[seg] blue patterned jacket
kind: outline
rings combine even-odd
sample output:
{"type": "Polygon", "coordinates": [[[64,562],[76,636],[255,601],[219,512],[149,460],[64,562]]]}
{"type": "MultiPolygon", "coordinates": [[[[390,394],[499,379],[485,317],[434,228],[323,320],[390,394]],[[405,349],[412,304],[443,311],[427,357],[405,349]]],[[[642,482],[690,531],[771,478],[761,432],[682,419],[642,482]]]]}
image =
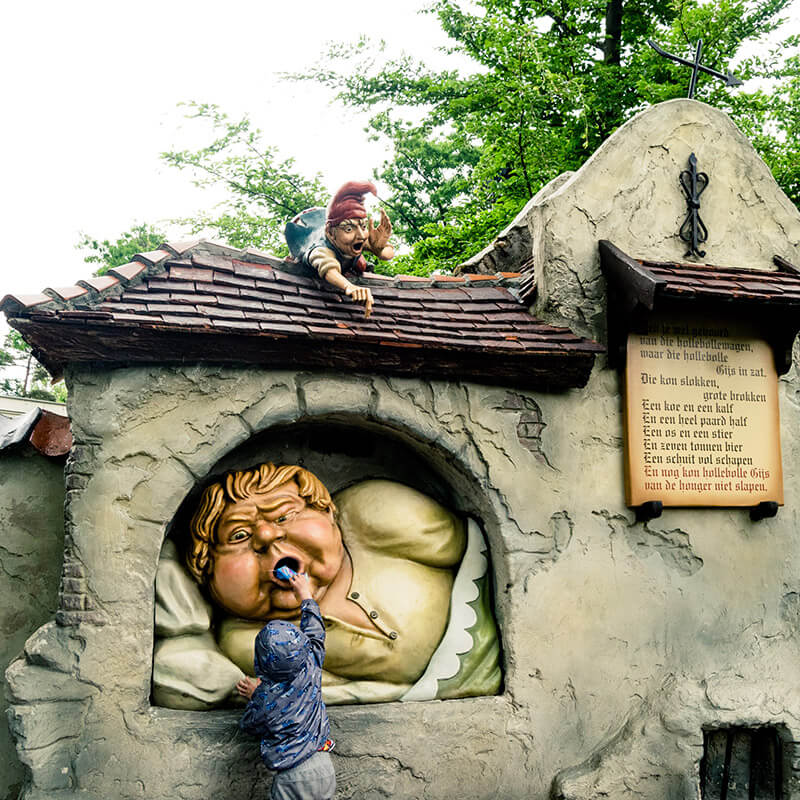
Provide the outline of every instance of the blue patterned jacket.
{"type": "Polygon", "coordinates": [[[325,632],[318,604],[312,599],[302,600],[300,629],[286,621],[272,620],[260,631],[255,642],[255,671],[261,682],[254,692],[239,723],[244,731],[261,738],[261,757],[267,767],[273,770],[285,770],[297,765],[315,753],[329,737],[329,722],[321,691],[321,675],[325,651],[324,646],[325,632]]]}

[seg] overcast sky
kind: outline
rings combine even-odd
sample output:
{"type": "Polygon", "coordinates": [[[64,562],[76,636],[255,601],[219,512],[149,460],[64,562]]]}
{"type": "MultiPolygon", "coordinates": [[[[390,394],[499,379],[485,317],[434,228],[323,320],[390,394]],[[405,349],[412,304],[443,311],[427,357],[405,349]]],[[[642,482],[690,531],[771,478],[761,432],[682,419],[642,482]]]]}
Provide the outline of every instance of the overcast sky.
{"type": "Polygon", "coordinates": [[[183,120],[178,104],[192,100],[218,104],[235,119],[247,112],[284,155],[294,157],[301,172],[322,172],[332,191],[347,179],[368,177],[384,158],[383,148],[366,140],[363,118],[329,104],[329,90],[277,80],[277,72],[307,70],[329,40],[353,41],[362,33],[402,43],[428,56],[446,39],[430,16],[416,14],[422,0],[352,5],[311,0],[295,3],[191,0],[139,0],[129,3],[88,0],[41,2],[29,0],[5,6],[0,63],[3,118],[0,137],[4,159],[0,215],[3,248],[0,294],[37,292],[46,286],[63,286],[92,274],[75,247],[81,231],[112,240],[135,222],[159,222],[208,208],[211,198],[191,185],[188,174],[161,164],[159,152],[199,143],[193,123],[183,120]]]}
{"type": "MultiPolygon", "coordinates": [[[[322,171],[331,190],[350,178],[368,177],[385,157],[381,146],[365,141],[363,117],[328,104],[329,90],[280,82],[275,73],[308,69],[328,40],[353,41],[363,32],[433,61],[444,38],[432,16],[416,14],[423,0],[347,4],[308,0],[295,3],[191,0],[140,0],[128,4],[96,0],[28,0],[4,5],[0,61],[3,120],[0,137],[4,159],[0,215],[3,255],[0,271],[0,293],[33,293],[47,286],[65,286],[92,273],[75,246],[82,230],[98,238],[115,238],[135,222],[157,223],[209,207],[210,198],[192,186],[188,175],[162,165],[158,153],[172,147],[184,148],[193,142],[191,123],[183,122],[177,103],[193,100],[218,104],[234,118],[247,112],[285,156],[294,157],[301,172],[322,171]]],[[[800,29],[800,0],[796,0],[793,16],[800,29]]]]}

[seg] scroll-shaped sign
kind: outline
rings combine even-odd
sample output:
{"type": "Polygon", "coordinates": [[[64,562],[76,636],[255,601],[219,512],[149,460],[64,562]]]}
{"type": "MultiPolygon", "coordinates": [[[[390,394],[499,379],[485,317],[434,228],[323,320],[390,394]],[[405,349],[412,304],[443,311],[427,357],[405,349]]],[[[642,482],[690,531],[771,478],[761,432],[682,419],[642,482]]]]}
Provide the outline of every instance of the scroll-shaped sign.
{"type": "Polygon", "coordinates": [[[783,491],[777,375],[770,345],[745,324],[728,321],[711,322],[679,317],[652,317],[646,333],[628,334],[626,373],[626,499],[629,507],[660,500],[664,506],[753,506],[770,501],[783,505],[783,491]]]}

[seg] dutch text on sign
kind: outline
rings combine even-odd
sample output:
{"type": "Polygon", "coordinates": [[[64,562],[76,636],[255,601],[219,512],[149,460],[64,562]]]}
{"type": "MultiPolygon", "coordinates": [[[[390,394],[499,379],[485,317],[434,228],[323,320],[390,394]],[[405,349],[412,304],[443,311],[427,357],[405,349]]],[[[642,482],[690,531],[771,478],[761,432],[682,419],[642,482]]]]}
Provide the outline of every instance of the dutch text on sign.
{"type": "Polygon", "coordinates": [[[651,319],[646,332],[628,335],[626,375],[626,454],[627,502],[631,506],[658,499],[666,506],[751,506],[768,501],[783,502],[777,379],[771,348],[744,325],[732,322],[697,325],[677,318],[651,319]]]}

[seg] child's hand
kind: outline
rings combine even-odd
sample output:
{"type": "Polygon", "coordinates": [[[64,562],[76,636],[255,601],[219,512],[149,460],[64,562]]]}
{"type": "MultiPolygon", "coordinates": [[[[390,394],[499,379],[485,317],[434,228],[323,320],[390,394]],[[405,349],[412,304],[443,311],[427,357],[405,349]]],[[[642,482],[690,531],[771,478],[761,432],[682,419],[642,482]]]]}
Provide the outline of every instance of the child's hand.
{"type": "Polygon", "coordinates": [[[236,687],[239,694],[249,700],[252,696],[257,686],[261,683],[261,679],[255,679],[248,677],[244,677],[237,682],[236,687]]]}
{"type": "Polygon", "coordinates": [[[294,573],[290,579],[291,586],[297,597],[300,601],[307,599],[313,599],[309,580],[306,573],[294,573]]]}

